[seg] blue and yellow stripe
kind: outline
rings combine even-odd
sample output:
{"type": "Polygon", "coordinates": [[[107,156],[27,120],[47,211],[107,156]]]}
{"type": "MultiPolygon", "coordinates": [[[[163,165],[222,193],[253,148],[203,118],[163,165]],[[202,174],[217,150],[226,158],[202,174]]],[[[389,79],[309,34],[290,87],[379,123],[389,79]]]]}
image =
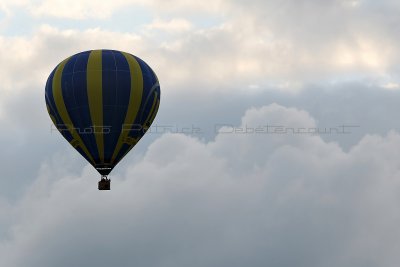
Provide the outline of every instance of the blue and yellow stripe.
{"type": "Polygon", "coordinates": [[[156,75],[144,61],[130,54],[113,50],[94,50],[80,53],[66,59],[58,65],[50,75],[46,84],[46,103],[49,114],[53,122],[65,138],[102,174],[107,175],[122,158],[134,147],[150,126],[157,112],[160,99],[160,89],[156,75]],[[137,131],[138,125],[142,127],[143,131],[137,131]]]}

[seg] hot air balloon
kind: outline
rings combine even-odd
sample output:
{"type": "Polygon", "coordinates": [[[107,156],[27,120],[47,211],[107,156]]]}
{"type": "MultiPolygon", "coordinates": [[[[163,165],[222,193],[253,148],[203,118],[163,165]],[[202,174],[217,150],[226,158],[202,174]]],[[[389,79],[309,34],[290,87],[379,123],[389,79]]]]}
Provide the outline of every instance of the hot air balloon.
{"type": "Polygon", "coordinates": [[[154,72],[143,60],[129,53],[113,50],[92,50],[79,53],[67,58],[57,65],[48,78],[45,89],[45,98],[48,112],[53,123],[62,135],[101,175],[101,179],[98,184],[99,190],[110,190],[110,180],[107,176],[122,159],[138,142],[149,128],[157,113],[160,101],[160,88],[157,76],[154,72]]]}

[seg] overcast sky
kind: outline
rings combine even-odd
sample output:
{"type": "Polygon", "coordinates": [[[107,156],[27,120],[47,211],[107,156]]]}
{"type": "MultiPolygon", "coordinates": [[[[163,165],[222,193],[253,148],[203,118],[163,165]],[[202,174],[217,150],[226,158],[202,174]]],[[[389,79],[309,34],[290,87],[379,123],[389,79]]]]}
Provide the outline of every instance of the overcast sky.
{"type": "Polygon", "coordinates": [[[144,267],[174,267],[179,266],[208,267],[314,267],[398,267],[400,245],[400,59],[400,2],[393,0],[249,0],[186,1],[182,0],[116,0],[110,1],[76,0],[0,0],[0,134],[2,181],[0,188],[0,266],[11,267],[131,266],[144,267]],[[161,87],[161,105],[154,124],[160,126],[157,133],[153,128],[111,173],[112,190],[104,193],[97,190],[98,173],[52,128],[44,100],[44,88],[48,75],[62,59],[81,51],[101,48],[121,50],[138,56],[147,62],[158,75],[161,87]]]}

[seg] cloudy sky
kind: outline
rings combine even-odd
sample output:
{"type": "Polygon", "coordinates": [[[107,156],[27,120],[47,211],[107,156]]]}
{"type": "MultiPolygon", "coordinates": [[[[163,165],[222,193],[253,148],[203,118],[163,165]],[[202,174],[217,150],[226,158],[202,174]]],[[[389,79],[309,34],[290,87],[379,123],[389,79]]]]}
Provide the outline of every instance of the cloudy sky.
{"type": "Polygon", "coordinates": [[[179,266],[208,267],[285,267],[289,266],[306,267],[397,267],[399,262],[400,236],[400,106],[400,2],[393,0],[249,0],[186,1],[182,0],[116,0],[110,1],[76,0],[0,0],[0,134],[2,181],[0,188],[0,265],[7,267],[135,266],[142,267],[174,267],[179,266]],[[147,134],[111,174],[112,190],[104,193],[97,190],[98,173],[53,129],[45,107],[44,86],[49,73],[63,58],[81,51],[101,48],[121,50],[137,55],[148,63],[158,75],[162,92],[159,113],[154,123],[162,128],[147,134]]]}

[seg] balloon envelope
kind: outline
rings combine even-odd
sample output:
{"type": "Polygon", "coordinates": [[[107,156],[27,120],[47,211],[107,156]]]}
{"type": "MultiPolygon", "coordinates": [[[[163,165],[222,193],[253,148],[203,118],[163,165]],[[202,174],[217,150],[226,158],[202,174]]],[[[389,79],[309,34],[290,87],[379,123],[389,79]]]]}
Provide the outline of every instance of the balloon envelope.
{"type": "Polygon", "coordinates": [[[93,50],[79,53],[66,59],[56,66],[48,78],[45,89],[45,96],[48,112],[53,122],[63,136],[79,153],[103,175],[108,175],[116,165],[135,145],[142,137],[148,129],[156,116],[160,101],[160,86],[156,75],[150,67],[141,59],[128,53],[112,50],[93,50]]]}

